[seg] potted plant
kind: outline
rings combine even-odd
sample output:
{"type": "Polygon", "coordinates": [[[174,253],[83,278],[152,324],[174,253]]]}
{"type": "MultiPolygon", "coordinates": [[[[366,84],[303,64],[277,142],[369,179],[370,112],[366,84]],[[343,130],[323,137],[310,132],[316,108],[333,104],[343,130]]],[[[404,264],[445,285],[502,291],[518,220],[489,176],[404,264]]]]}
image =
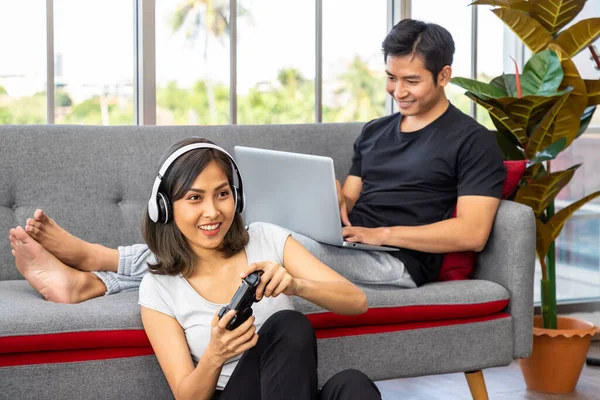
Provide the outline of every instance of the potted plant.
{"type": "MultiPolygon", "coordinates": [[[[562,30],[583,8],[587,0],[478,0],[471,5],[489,5],[497,8],[491,9],[524,43],[533,53],[520,75],[517,67],[515,74],[504,74],[487,83],[465,78],[453,78],[453,83],[467,90],[465,95],[487,110],[497,130],[496,135],[505,160],[522,160],[526,165],[525,173],[510,198],[514,201],[531,206],[536,218],[536,251],[542,269],[541,290],[541,315],[534,318],[534,342],[532,356],[520,362],[528,388],[544,392],[565,393],[573,391],[583,367],[591,338],[598,330],[592,323],[556,316],[555,242],[568,218],[582,206],[600,195],[600,190],[588,195],[555,213],[554,198],[569,183],[580,164],[564,170],[551,170],[551,161],[585,131],[600,100],[600,80],[583,80],[571,58],[588,47],[600,36],[600,18],[589,18],[562,30]]],[[[593,47],[589,47],[599,68],[600,63],[593,47]]]]}

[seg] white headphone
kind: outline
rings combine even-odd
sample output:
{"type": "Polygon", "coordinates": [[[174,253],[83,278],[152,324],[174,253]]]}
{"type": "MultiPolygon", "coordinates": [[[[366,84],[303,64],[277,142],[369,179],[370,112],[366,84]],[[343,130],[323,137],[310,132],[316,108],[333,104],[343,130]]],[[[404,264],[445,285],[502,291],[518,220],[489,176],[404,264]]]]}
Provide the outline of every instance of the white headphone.
{"type": "Polygon", "coordinates": [[[148,214],[150,219],[155,223],[159,222],[166,224],[172,220],[173,216],[171,203],[167,195],[158,191],[163,178],[173,162],[182,155],[192,150],[205,148],[218,150],[227,156],[231,163],[234,179],[232,190],[236,213],[242,213],[245,205],[245,196],[243,190],[243,183],[241,174],[237,165],[233,157],[222,148],[210,143],[193,143],[195,144],[186,145],[175,151],[167,158],[159,170],[154,182],[148,203],[148,214]]]}

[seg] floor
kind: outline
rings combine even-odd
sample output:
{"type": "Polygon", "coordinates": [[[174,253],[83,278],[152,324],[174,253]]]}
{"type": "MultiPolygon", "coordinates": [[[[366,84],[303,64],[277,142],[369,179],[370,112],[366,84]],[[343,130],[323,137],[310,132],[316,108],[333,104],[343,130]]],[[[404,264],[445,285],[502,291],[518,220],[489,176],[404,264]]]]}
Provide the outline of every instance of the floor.
{"type": "MultiPolygon", "coordinates": [[[[535,392],[527,390],[518,363],[515,362],[508,367],[485,369],[484,374],[490,400],[596,400],[600,399],[600,367],[584,366],[576,391],[568,395],[554,395],[535,392]]],[[[472,399],[463,373],[441,375],[383,381],[376,382],[382,394],[383,400],[463,400],[472,399]]],[[[600,342],[593,342],[588,355],[600,357],[600,342]]]]}

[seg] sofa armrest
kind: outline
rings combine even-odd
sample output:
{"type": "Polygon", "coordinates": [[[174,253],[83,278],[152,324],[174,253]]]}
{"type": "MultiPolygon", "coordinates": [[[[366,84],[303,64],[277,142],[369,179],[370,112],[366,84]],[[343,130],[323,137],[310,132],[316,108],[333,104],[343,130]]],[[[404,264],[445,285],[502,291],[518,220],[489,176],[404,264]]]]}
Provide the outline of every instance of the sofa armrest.
{"type": "Polygon", "coordinates": [[[490,237],[484,249],[479,256],[474,278],[496,282],[506,288],[510,294],[510,302],[507,309],[513,319],[513,327],[514,341],[513,354],[514,358],[529,357],[532,348],[533,304],[533,284],[536,253],[535,249],[536,239],[536,233],[535,218],[531,208],[519,203],[503,200],[498,210],[490,237]]]}

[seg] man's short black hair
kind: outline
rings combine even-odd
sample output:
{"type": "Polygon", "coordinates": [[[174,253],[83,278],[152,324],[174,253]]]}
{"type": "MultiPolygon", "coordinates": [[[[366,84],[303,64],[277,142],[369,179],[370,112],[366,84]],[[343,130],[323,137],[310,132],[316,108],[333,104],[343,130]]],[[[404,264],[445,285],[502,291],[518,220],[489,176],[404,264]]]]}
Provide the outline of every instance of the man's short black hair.
{"type": "Polygon", "coordinates": [[[404,19],[394,26],[388,34],[382,44],[384,55],[384,61],[387,62],[388,56],[395,57],[403,57],[409,55],[421,56],[424,60],[425,68],[432,73],[434,81],[437,84],[437,76],[444,66],[452,64],[455,49],[454,42],[450,33],[444,28],[436,24],[410,19],[404,19]]]}

